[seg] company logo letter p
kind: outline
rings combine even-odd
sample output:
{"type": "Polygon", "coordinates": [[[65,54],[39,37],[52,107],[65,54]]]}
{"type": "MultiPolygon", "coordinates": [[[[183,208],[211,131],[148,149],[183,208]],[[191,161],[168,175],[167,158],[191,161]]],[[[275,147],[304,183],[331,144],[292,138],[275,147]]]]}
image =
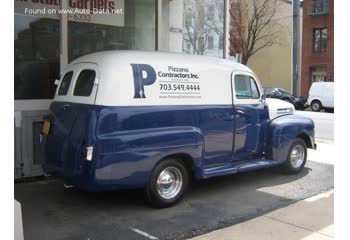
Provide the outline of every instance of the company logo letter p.
{"type": "Polygon", "coordinates": [[[134,98],[146,98],[144,88],[145,85],[151,85],[155,82],[156,78],[156,73],[154,69],[150,65],[144,64],[131,64],[133,72],[134,82],[134,90],[135,90],[134,94],[134,98]]]}

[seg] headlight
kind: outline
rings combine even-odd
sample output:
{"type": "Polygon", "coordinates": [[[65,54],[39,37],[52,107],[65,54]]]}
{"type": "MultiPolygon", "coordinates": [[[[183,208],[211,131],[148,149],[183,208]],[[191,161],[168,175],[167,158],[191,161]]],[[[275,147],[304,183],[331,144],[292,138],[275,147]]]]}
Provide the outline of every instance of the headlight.
{"type": "Polygon", "coordinates": [[[294,112],[294,107],[290,107],[292,108],[281,108],[277,109],[277,113],[278,115],[285,114],[293,114],[294,112]]]}

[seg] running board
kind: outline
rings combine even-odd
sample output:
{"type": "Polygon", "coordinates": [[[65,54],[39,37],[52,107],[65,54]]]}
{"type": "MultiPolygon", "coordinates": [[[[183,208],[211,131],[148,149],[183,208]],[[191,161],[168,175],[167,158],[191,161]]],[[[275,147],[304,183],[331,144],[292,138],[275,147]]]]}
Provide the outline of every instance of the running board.
{"type": "Polygon", "coordinates": [[[258,159],[256,160],[243,161],[231,164],[227,164],[217,167],[210,168],[204,169],[204,178],[208,178],[210,177],[223,175],[254,170],[275,166],[279,164],[280,163],[274,160],[262,159],[258,159]]]}

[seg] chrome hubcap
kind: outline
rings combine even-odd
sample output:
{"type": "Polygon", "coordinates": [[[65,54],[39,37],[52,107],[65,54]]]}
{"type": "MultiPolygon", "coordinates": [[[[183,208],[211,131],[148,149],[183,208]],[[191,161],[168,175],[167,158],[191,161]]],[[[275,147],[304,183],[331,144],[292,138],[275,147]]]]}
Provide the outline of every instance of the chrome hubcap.
{"type": "Polygon", "coordinates": [[[316,111],[320,109],[320,105],[318,103],[314,103],[312,107],[314,108],[312,109],[316,111]]]}
{"type": "Polygon", "coordinates": [[[160,196],[165,199],[171,199],[177,196],[179,193],[182,187],[183,181],[181,171],[175,167],[166,167],[159,175],[157,181],[157,190],[160,196]]]}
{"type": "Polygon", "coordinates": [[[303,146],[299,145],[296,145],[292,150],[290,156],[291,163],[294,168],[298,168],[303,164],[304,160],[305,154],[303,146]]]}

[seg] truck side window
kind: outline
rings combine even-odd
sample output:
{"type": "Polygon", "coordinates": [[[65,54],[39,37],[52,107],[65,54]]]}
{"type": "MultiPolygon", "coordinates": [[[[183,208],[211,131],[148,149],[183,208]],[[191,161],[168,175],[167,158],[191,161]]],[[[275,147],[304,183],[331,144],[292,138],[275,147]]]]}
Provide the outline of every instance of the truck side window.
{"type": "Polygon", "coordinates": [[[73,74],[72,70],[71,72],[66,73],[62,80],[58,93],[58,95],[66,95],[68,91],[71,81],[73,74]]]}
{"type": "Polygon", "coordinates": [[[252,77],[245,75],[235,75],[235,80],[234,78],[235,84],[236,99],[258,99],[260,96],[258,88],[255,81],[252,77]]]}
{"type": "Polygon", "coordinates": [[[92,70],[84,70],[79,74],[74,90],[74,96],[90,96],[94,85],[96,73],[92,70]]]}

